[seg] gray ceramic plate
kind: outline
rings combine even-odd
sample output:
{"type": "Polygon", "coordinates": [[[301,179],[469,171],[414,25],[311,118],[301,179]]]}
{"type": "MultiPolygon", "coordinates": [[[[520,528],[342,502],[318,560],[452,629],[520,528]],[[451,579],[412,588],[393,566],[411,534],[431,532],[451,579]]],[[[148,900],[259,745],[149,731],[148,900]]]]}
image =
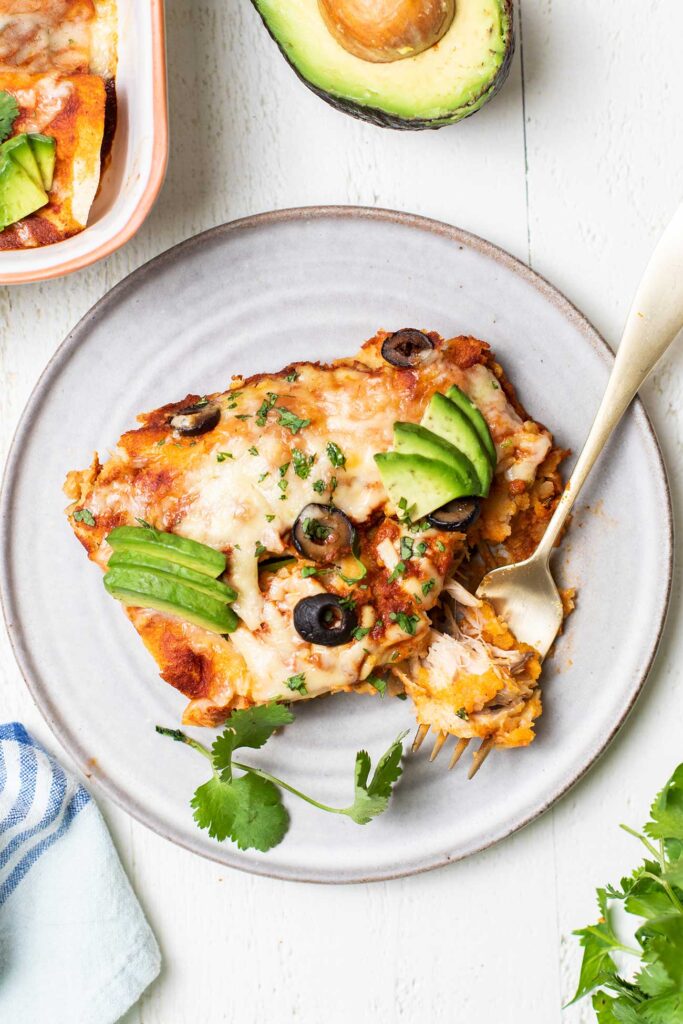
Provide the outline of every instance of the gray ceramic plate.
{"type": "MultiPolygon", "coordinates": [[[[592,479],[557,567],[563,583],[579,587],[579,603],[545,675],[545,710],[532,748],[493,755],[475,781],[421,756],[407,759],[405,774],[388,813],[365,828],[319,812],[287,797],[293,824],[284,842],[267,856],[216,843],[195,827],[187,801],[207,770],[196,753],[155,735],[154,723],[177,725],[185,700],[157,677],[154,664],[118,607],[104,593],[100,571],[88,562],[63,517],[62,483],[67,469],[83,467],[133,425],[136,413],[182,397],[222,389],[232,374],[271,370],[295,359],[328,359],[352,352],[380,327],[423,326],[447,335],[469,333],[490,340],[532,413],[552,428],[561,445],[579,448],[605,385],[612,358],[606,346],[579,313],[544,281],[502,251],[457,229],[403,214],[335,207],[280,212],[225,225],[182,244],[135,272],[94,307],[62,345],[37,386],[18,429],[7,467],[1,509],[2,593],[7,622],[18,659],[33,696],[59,739],[102,790],[153,829],[192,850],[240,868],[289,879],[342,882],[390,877],[435,867],[488,846],[536,817],[579,778],[610,742],[643,685],[663,626],[669,591],[672,548],[669,493],[657,443],[642,407],[635,406],[592,479]],[[633,508],[638,510],[637,543],[633,528],[633,508]]],[[[410,705],[397,700],[343,695],[297,708],[297,722],[254,756],[275,773],[333,805],[344,806],[350,800],[354,751],[363,746],[377,757],[400,730],[412,726],[410,705]]]]}

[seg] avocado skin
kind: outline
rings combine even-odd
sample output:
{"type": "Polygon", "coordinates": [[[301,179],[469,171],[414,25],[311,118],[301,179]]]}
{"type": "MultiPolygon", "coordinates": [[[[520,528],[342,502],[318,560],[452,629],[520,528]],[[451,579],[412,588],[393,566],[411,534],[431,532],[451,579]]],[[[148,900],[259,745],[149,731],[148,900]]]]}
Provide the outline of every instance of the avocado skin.
{"type": "Polygon", "coordinates": [[[512,0],[501,0],[504,15],[507,25],[507,45],[505,57],[494,79],[478,97],[464,108],[460,108],[451,115],[444,118],[424,119],[414,119],[404,118],[380,109],[367,106],[333,95],[309,82],[289,58],[285,50],[276,38],[258,7],[256,0],[251,0],[268,33],[275,42],[281,54],[289,66],[303,83],[320,98],[339,111],[379,127],[397,130],[416,130],[437,129],[461,121],[477,112],[500,90],[508,77],[516,45],[512,0]]]}

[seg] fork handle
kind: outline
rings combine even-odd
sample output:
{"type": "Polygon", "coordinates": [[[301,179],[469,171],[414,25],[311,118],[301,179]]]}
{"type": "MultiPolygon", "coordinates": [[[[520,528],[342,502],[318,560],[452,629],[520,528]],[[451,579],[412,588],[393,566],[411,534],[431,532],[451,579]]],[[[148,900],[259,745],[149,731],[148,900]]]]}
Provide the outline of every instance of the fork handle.
{"type": "Polygon", "coordinates": [[[683,327],[683,204],[670,222],[652,255],[639,285],[625,327],[605,393],[586,441],[536,553],[538,557],[548,557],[593,465],[639,389],[663,354],[683,327]]]}

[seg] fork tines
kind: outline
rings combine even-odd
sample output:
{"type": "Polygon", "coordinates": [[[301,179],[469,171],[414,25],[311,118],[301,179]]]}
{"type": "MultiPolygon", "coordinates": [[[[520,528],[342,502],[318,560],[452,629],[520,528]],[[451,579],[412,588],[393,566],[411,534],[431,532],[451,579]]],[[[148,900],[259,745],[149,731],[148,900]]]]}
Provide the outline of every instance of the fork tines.
{"type": "MultiPolygon", "coordinates": [[[[473,756],[472,763],[468,772],[468,779],[472,779],[477,773],[495,745],[494,739],[490,737],[483,740],[473,756]]],[[[455,767],[470,743],[470,738],[459,738],[456,744],[448,766],[449,770],[455,767]]],[[[439,754],[449,736],[447,732],[437,731],[433,747],[429,758],[430,762],[434,761],[439,754]]],[[[430,729],[428,725],[420,724],[418,728],[411,749],[414,754],[420,749],[430,729]]]]}

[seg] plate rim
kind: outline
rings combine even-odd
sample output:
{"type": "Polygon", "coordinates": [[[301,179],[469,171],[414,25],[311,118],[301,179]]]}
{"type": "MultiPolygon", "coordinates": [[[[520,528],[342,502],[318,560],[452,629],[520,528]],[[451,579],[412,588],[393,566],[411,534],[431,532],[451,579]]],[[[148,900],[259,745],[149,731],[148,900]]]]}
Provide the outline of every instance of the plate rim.
{"type": "Polygon", "coordinates": [[[437,235],[471,249],[505,267],[533,287],[577,329],[607,366],[613,364],[614,354],[607,342],[582,312],[548,280],[509,252],[480,236],[440,220],[396,210],[350,205],[316,205],[279,209],[241,217],[206,230],[185,239],[137,267],[101,296],[71,329],[49,359],[31,391],[17,423],[7,454],[0,487],[0,600],[4,624],[18,668],[33,701],[49,729],[91,786],[153,832],[186,850],[220,864],[255,875],[282,880],[321,884],[354,884],[413,876],[461,860],[490,848],[530,824],[561,800],[597,763],[625,723],[643,691],[661,643],[669,610],[673,583],[674,539],[672,494],[660,445],[650,418],[639,394],[632,403],[630,414],[639,419],[650,441],[665,492],[664,523],[668,548],[667,575],[657,632],[626,708],[607,734],[601,738],[586,763],[548,800],[511,828],[495,831],[456,854],[438,853],[422,864],[362,877],[319,878],[302,871],[269,869],[268,864],[257,861],[248,864],[220,854],[228,851],[216,843],[216,853],[180,834],[120,787],[112,777],[88,772],[90,756],[57,713],[38,673],[33,673],[30,654],[21,644],[21,625],[15,610],[7,553],[10,543],[11,501],[23,439],[30,426],[30,413],[64,363],[87,339],[89,325],[107,314],[108,308],[141,279],[216,238],[276,224],[325,219],[381,221],[437,235]]]}

